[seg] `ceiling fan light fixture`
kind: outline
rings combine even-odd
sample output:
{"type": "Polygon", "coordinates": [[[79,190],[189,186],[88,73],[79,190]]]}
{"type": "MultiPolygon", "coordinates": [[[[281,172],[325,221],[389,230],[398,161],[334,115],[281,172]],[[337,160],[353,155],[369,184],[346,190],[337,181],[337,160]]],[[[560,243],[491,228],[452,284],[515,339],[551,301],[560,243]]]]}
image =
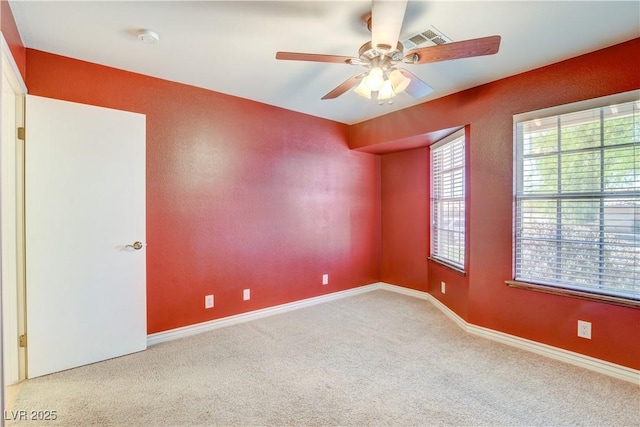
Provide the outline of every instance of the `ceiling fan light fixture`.
{"type": "Polygon", "coordinates": [[[385,100],[390,100],[398,94],[407,88],[411,80],[400,71],[396,69],[389,73],[381,68],[376,66],[371,69],[367,75],[363,78],[358,86],[353,90],[359,95],[367,99],[376,99],[380,105],[385,100]]]}
{"type": "Polygon", "coordinates": [[[370,99],[371,99],[371,91],[367,86],[364,80],[364,78],[360,83],[354,90],[357,94],[365,98],[370,99]]]}
{"type": "Polygon", "coordinates": [[[379,104],[392,103],[395,96],[403,91],[413,98],[423,98],[434,90],[404,66],[396,70],[396,65],[401,62],[408,65],[430,63],[495,54],[499,51],[501,36],[497,35],[453,42],[435,29],[421,32],[404,41],[398,39],[405,16],[408,0],[372,0],[371,13],[362,17],[371,33],[371,39],[360,47],[357,58],[334,55],[293,52],[276,52],[276,59],[357,65],[367,67],[367,71],[354,75],[322,97],[321,100],[334,99],[351,90],[368,99],[375,99],[379,104]],[[411,50],[405,54],[406,48],[411,50]],[[423,41],[430,44],[423,45],[423,41]]]}
{"type": "Polygon", "coordinates": [[[382,69],[379,67],[373,67],[366,76],[363,80],[363,84],[365,84],[369,91],[378,91],[382,88],[384,81],[384,75],[382,69]]]}
{"type": "Polygon", "coordinates": [[[393,89],[396,94],[400,93],[408,87],[411,82],[410,78],[406,77],[401,71],[396,69],[392,71],[389,75],[389,79],[393,85],[393,89]]]}
{"type": "Polygon", "coordinates": [[[384,100],[389,99],[395,96],[395,94],[392,82],[389,80],[385,80],[378,94],[378,100],[384,100]]]}

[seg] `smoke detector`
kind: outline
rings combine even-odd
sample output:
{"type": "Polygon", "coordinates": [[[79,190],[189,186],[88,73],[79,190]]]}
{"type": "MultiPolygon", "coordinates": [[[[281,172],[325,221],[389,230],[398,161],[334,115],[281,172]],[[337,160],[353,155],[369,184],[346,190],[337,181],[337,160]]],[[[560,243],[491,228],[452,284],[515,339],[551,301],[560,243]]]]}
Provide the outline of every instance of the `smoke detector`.
{"type": "Polygon", "coordinates": [[[155,44],[159,42],[159,36],[157,32],[150,30],[146,29],[142,29],[138,31],[138,39],[142,42],[148,44],[155,44]]]}

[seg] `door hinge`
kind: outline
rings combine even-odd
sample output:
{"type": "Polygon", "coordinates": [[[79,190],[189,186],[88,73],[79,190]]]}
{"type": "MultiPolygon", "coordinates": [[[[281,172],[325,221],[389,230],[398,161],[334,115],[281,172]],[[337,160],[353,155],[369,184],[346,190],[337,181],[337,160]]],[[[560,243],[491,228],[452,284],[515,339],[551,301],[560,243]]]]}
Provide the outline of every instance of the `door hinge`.
{"type": "Polygon", "coordinates": [[[25,136],[26,132],[24,127],[18,127],[17,130],[17,138],[24,141],[25,140],[25,136]]]}
{"type": "Polygon", "coordinates": [[[19,347],[23,348],[26,347],[27,343],[27,339],[26,334],[24,334],[19,336],[19,347]]]}

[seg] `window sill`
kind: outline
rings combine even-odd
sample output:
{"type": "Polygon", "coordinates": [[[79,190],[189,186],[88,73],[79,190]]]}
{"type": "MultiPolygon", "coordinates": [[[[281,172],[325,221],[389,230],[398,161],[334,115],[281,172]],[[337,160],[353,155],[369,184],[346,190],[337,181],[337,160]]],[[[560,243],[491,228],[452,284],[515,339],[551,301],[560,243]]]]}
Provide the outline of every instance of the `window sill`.
{"type": "Polygon", "coordinates": [[[640,301],[610,296],[595,294],[581,291],[559,288],[551,286],[509,280],[504,282],[510,287],[528,290],[550,294],[564,296],[573,297],[587,300],[612,304],[634,308],[640,308],[640,301]]]}
{"type": "Polygon", "coordinates": [[[446,263],[438,259],[432,257],[428,257],[428,260],[442,267],[459,275],[463,277],[466,277],[467,273],[463,270],[459,268],[446,263]]]}

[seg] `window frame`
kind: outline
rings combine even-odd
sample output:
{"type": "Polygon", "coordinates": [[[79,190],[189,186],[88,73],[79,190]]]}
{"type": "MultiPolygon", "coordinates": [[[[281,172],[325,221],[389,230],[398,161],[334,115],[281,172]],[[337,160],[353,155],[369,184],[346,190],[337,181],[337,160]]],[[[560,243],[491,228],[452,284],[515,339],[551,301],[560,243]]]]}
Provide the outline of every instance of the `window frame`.
{"type": "Polygon", "coordinates": [[[430,145],[429,150],[430,177],[429,175],[430,186],[429,227],[430,234],[429,245],[429,260],[438,263],[446,268],[464,276],[466,273],[468,255],[467,244],[467,213],[468,205],[467,201],[468,195],[468,135],[466,127],[462,127],[447,136],[430,145]],[[434,252],[434,240],[438,237],[434,215],[435,205],[437,201],[446,200],[451,200],[452,198],[440,198],[436,200],[434,188],[435,183],[434,168],[434,151],[440,149],[448,144],[453,143],[462,137],[462,152],[463,158],[461,183],[462,181],[462,195],[454,198],[462,202],[462,215],[458,215],[453,221],[458,220],[462,220],[463,226],[461,230],[456,231],[458,244],[456,247],[462,254],[461,261],[451,259],[439,253],[434,252]]]}
{"type": "MultiPolygon", "coordinates": [[[[519,186],[524,182],[521,175],[524,168],[524,161],[522,156],[524,140],[519,140],[518,129],[518,124],[525,122],[556,117],[568,114],[584,112],[599,108],[632,102],[637,102],[640,107],[640,89],[629,92],[607,96],[515,115],[513,117],[513,160],[514,164],[513,177],[513,249],[512,253],[513,269],[513,280],[506,281],[507,285],[514,287],[539,291],[554,294],[575,296],[581,298],[636,307],[640,307],[640,294],[636,297],[632,288],[630,295],[618,294],[608,290],[600,291],[592,286],[583,286],[572,284],[554,283],[552,279],[548,281],[537,281],[518,277],[517,267],[519,250],[518,233],[518,216],[519,186]]],[[[599,200],[606,200],[608,195],[615,193],[615,190],[605,191],[603,186],[599,192],[599,200]]],[[[628,193],[632,201],[638,197],[636,191],[632,191],[628,193]]],[[[557,189],[558,200],[568,200],[562,197],[562,191],[557,189]]],[[[592,150],[603,150],[602,140],[599,145],[592,150]]],[[[598,286],[602,287],[606,282],[600,281],[598,286]]],[[[559,150],[556,155],[561,156],[563,151],[559,150]]],[[[561,165],[557,173],[562,174],[561,165]]],[[[599,180],[603,181],[604,177],[600,175],[599,180]]],[[[601,162],[601,168],[606,164],[601,162]]]]}

